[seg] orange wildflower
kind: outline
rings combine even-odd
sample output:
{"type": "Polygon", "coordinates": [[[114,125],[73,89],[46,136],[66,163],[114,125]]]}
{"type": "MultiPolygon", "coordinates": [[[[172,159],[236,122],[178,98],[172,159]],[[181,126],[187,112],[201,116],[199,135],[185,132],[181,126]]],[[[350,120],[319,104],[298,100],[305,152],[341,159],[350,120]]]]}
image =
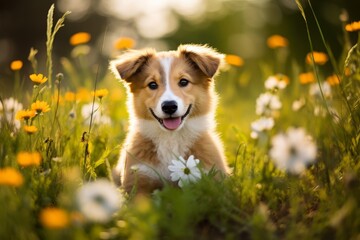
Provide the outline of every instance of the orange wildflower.
{"type": "Polygon", "coordinates": [[[316,64],[323,65],[328,61],[328,57],[325,53],[319,52],[313,51],[315,52],[309,53],[307,54],[306,59],[306,63],[308,64],[312,64],[312,55],[314,58],[314,63],[316,64]]]}
{"type": "Polygon", "coordinates": [[[299,79],[301,84],[306,84],[315,82],[315,77],[313,73],[312,72],[308,72],[306,73],[302,73],[299,75],[299,79]]]}
{"type": "Polygon", "coordinates": [[[126,49],[130,49],[134,47],[135,45],[135,40],[131,38],[127,37],[123,37],[121,38],[120,38],[116,41],[114,45],[115,49],[119,50],[126,49]]]}
{"type": "Polygon", "coordinates": [[[50,111],[50,107],[49,106],[45,101],[41,101],[37,100],[36,102],[31,104],[31,109],[37,112],[38,114],[50,111]]]}
{"type": "Polygon", "coordinates": [[[22,175],[19,171],[15,169],[10,167],[8,167],[0,169],[0,185],[4,185],[18,187],[22,185],[24,181],[24,179],[22,175]]]}
{"type": "Polygon", "coordinates": [[[351,69],[348,67],[347,66],[344,70],[344,73],[346,77],[349,77],[352,73],[351,74],[351,69]]]}
{"type": "Polygon", "coordinates": [[[10,65],[10,69],[14,71],[20,70],[23,66],[23,62],[20,60],[15,60],[13,61],[12,61],[10,65]]]}
{"type": "Polygon", "coordinates": [[[353,22],[346,25],[345,28],[346,31],[351,32],[359,31],[360,29],[360,21],[356,21],[358,22],[353,22]]]}
{"type": "Polygon", "coordinates": [[[38,128],[36,126],[30,125],[25,125],[24,127],[24,131],[29,134],[32,134],[38,131],[38,128]]]}
{"type": "Polygon", "coordinates": [[[37,113],[33,110],[21,110],[17,112],[15,118],[18,120],[27,120],[34,117],[36,114],[37,113]]]}
{"type": "Polygon", "coordinates": [[[20,166],[24,167],[35,166],[39,166],[41,162],[41,154],[38,152],[19,152],[17,155],[17,162],[20,166]]]}
{"type": "Polygon", "coordinates": [[[236,55],[228,54],[225,56],[225,60],[228,64],[239,67],[243,65],[244,63],[243,59],[240,57],[236,55]]]}
{"type": "Polygon", "coordinates": [[[42,74],[32,74],[29,76],[32,81],[36,84],[38,85],[43,83],[47,81],[49,79],[42,74]]]}
{"type": "Polygon", "coordinates": [[[328,82],[330,86],[332,86],[340,84],[340,80],[336,74],[334,74],[332,75],[328,77],[327,77],[326,81],[328,82]]]}
{"type": "Polygon", "coordinates": [[[51,207],[43,209],[40,213],[40,216],[39,216],[41,224],[46,228],[55,229],[61,229],[67,227],[69,224],[69,215],[65,210],[58,208],[52,207],[51,207]]]}
{"type": "Polygon", "coordinates": [[[278,48],[284,47],[288,46],[288,40],[282,36],[280,35],[272,35],[267,39],[267,43],[268,47],[273,49],[278,48]]]}
{"type": "Polygon", "coordinates": [[[84,44],[90,41],[91,37],[91,35],[89,33],[85,32],[79,32],[75,34],[74,34],[71,36],[69,41],[71,45],[75,46],[77,45],[84,44]]]}

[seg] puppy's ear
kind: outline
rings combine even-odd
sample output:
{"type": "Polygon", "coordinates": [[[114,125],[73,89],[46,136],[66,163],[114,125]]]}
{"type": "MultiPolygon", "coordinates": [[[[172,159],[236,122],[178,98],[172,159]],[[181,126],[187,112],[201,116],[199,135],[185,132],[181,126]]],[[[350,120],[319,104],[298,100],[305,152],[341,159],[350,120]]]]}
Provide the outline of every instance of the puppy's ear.
{"type": "Polygon", "coordinates": [[[153,49],[146,49],[142,50],[132,50],[127,52],[122,55],[117,59],[110,62],[110,68],[117,78],[130,82],[130,78],[134,75],[140,72],[143,66],[147,63],[149,59],[155,55],[156,51],[153,49]]]}
{"type": "Polygon", "coordinates": [[[180,45],[178,48],[178,52],[185,57],[186,60],[192,65],[194,65],[200,69],[207,77],[212,78],[217,72],[219,68],[223,62],[224,56],[213,49],[207,46],[203,45],[196,45],[190,44],[188,45],[180,45]]]}

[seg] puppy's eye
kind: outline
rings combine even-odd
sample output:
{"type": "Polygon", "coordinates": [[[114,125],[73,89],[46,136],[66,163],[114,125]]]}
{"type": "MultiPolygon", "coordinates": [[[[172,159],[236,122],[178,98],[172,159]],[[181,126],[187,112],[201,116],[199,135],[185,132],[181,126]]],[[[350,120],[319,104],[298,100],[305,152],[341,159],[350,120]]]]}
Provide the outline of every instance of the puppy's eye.
{"type": "Polygon", "coordinates": [[[182,80],[181,78],[178,84],[180,87],[186,87],[189,83],[189,81],[188,80],[183,78],[182,80]]]}
{"type": "Polygon", "coordinates": [[[148,85],[148,87],[152,90],[156,90],[158,88],[158,84],[157,83],[153,81],[154,82],[150,82],[148,85]]]}

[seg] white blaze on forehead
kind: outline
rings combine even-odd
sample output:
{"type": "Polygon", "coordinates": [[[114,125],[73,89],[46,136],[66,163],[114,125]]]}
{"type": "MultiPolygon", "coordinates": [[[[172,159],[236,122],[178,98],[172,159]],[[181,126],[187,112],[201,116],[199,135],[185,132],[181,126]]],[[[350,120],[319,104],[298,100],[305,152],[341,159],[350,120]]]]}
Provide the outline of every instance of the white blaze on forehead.
{"type": "Polygon", "coordinates": [[[178,110],[174,114],[174,116],[181,116],[185,114],[186,110],[184,106],[183,100],[175,94],[172,90],[170,85],[171,69],[173,61],[173,57],[164,57],[159,59],[163,72],[163,81],[165,86],[165,90],[160,98],[155,110],[156,115],[160,117],[166,117],[162,110],[161,104],[165,101],[174,101],[176,102],[178,106],[178,110]]]}
{"type": "Polygon", "coordinates": [[[165,81],[164,81],[166,85],[170,85],[168,84],[170,80],[170,75],[171,67],[173,62],[173,58],[171,57],[164,57],[160,59],[160,63],[163,71],[164,72],[164,76],[165,80],[164,78],[165,81]]]}

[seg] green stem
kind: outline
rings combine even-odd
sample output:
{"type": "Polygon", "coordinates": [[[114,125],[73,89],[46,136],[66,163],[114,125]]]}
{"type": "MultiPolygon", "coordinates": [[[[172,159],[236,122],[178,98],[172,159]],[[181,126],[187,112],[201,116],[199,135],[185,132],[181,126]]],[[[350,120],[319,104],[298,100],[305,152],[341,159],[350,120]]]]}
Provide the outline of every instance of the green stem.
{"type": "Polygon", "coordinates": [[[50,137],[53,138],[54,127],[57,116],[58,109],[59,105],[60,97],[60,86],[62,79],[62,74],[58,74],[56,77],[58,78],[56,79],[57,85],[57,94],[56,105],[54,113],[54,116],[51,127],[50,137]]]}
{"type": "MultiPolygon", "coordinates": [[[[89,156],[88,145],[91,133],[93,122],[93,121],[95,102],[96,97],[94,93],[93,97],[92,102],[92,109],[90,117],[90,122],[87,136],[85,142],[84,162],[84,171],[86,165],[88,154],[89,156]]],[[[100,65],[98,65],[94,84],[94,92],[95,94],[97,87],[98,79],[99,75],[100,65]]],[[[101,47],[101,52],[99,53],[102,53],[104,45],[107,29],[106,27],[105,32],[101,47]]]]}

